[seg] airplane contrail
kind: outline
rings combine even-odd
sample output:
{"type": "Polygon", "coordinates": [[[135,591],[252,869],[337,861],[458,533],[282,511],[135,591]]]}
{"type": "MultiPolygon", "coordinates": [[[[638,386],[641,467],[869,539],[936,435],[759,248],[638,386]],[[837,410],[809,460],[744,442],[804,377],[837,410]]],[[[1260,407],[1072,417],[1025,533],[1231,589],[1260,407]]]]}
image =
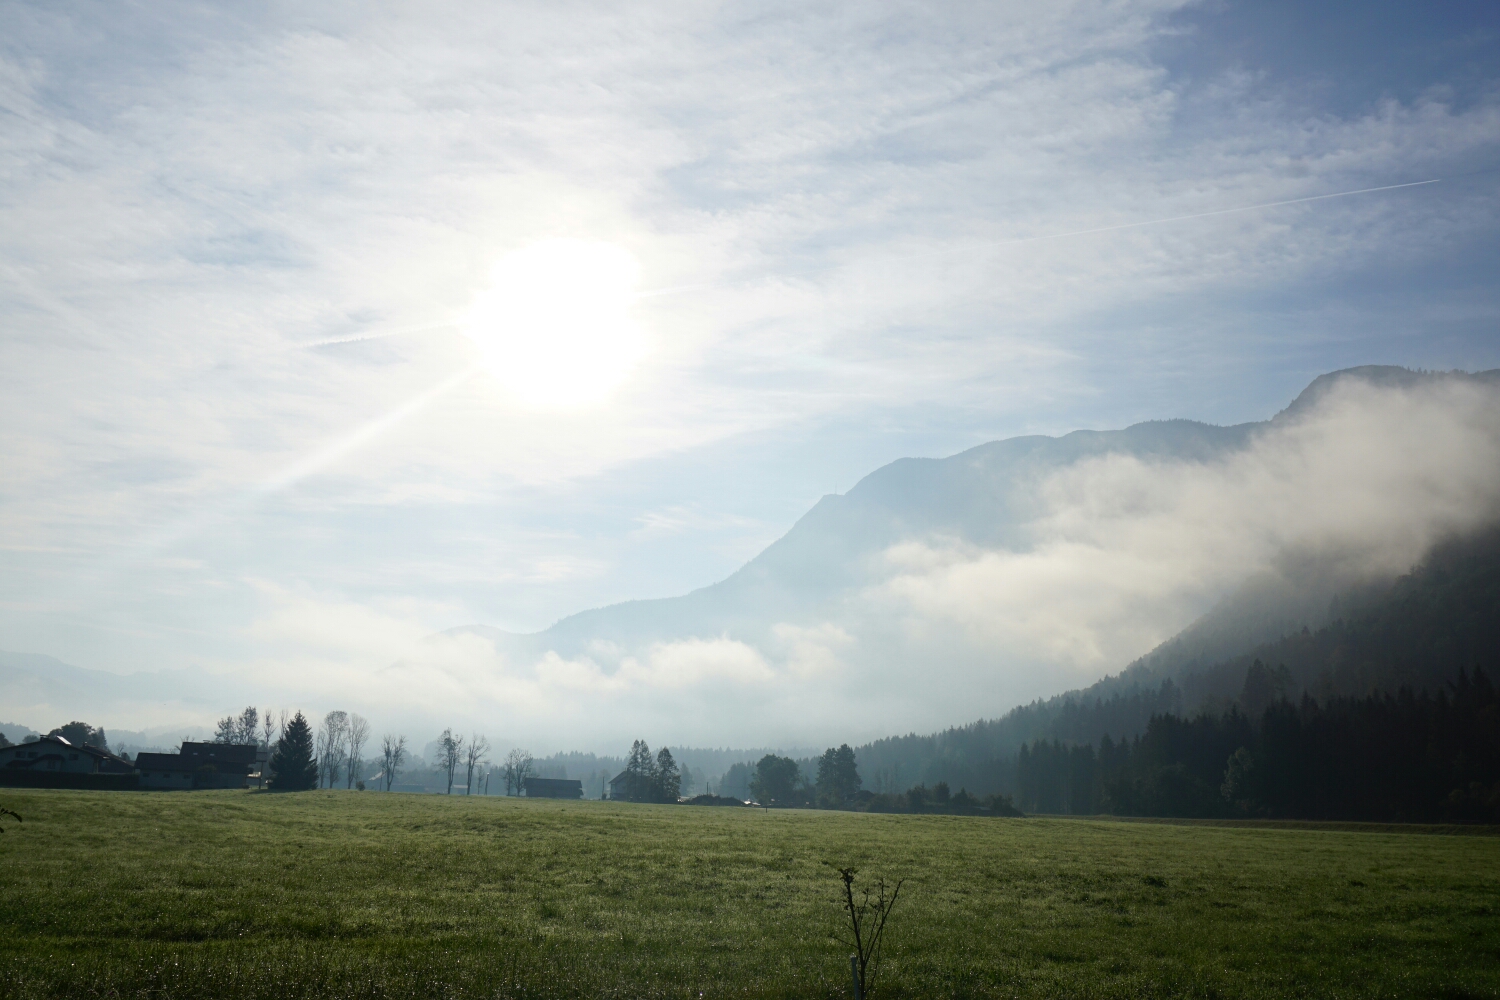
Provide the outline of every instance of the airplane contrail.
{"type": "Polygon", "coordinates": [[[345,436],[308,455],[263,481],[254,491],[259,496],[279,491],[319,471],[333,462],[363,445],[416,412],[433,400],[461,384],[476,373],[480,366],[474,365],[457,372],[409,399],[380,417],[362,426],[345,436]]]}
{"type": "Polygon", "coordinates": [[[313,341],[295,345],[300,349],[309,349],[326,346],[346,344],[405,335],[425,333],[454,328],[456,323],[440,323],[416,327],[411,327],[394,330],[355,334],[313,341]]]}
{"type": "Polygon", "coordinates": [[[289,488],[370,442],[442,395],[454,389],[479,371],[479,365],[474,365],[454,373],[408,399],[388,412],[303,457],[258,483],[241,489],[233,499],[170,525],[126,546],[115,556],[105,559],[99,570],[102,574],[110,575],[123,572],[163,550],[209,530],[216,524],[228,520],[265,498],[289,488]]]}

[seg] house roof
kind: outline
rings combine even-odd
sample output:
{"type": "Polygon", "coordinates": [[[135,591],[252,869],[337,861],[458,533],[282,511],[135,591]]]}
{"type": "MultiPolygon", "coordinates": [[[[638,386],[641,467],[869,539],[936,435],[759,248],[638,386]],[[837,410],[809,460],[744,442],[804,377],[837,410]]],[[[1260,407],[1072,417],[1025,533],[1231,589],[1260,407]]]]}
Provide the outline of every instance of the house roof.
{"type": "Polygon", "coordinates": [[[88,744],[78,745],[61,736],[47,735],[37,739],[1,748],[0,752],[16,749],[33,749],[48,745],[53,750],[64,749],[74,752],[84,752],[97,757],[115,757],[110,752],[88,744]]]}
{"type": "Polygon", "coordinates": [[[196,767],[206,763],[218,765],[224,763],[254,765],[260,748],[257,744],[232,744],[184,741],[181,745],[181,756],[197,759],[196,767]]]}
{"type": "Polygon", "coordinates": [[[0,748],[0,755],[15,752],[40,752],[37,758],[22,758],[13,755],[7,767],[30,767],[36,762],[54,757],[60,759],[63,753],[83,753],[96,759],[96,767],[107,762],[116,762],[128,769],[130,764],[117,756],[105,750],[89,745],[77,745],[61,736],[48,735],[33,740],[0,748]]]}
{"type": "Polygon", "coordinates": [[[190,772],[195,770],[204,763],[193,758],[175,754],[148,752],[143,751],[137,754],[135,761],[136,769],[142,771],[185,771],[190,772]]]}

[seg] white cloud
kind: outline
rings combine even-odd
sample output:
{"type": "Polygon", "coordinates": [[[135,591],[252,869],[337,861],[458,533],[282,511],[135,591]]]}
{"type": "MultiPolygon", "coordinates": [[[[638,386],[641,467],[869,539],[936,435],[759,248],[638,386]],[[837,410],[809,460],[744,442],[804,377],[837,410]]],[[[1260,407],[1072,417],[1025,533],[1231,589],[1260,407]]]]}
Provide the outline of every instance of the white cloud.
{"type": "Polygon", "coordinates": [[[1045,513],[1029,525],[1030,545],[1023,551],[982,550],[960,542],[917,538],[887,551],[889,576],[873,588],[872,599],[903,611],[912,629],[927,633],[957,626],[979,644],[1023,665],[1045,663],[1063,672],[1065,685],[1118,668],[1187,624],[1208,598],[1225,593],[1249,577],[1314,563],[1346,581],[1399,574],[1442,538],[1468,531],[1500,516],[1500,398],[1492,391],[1456,383],[1399,391],[1348,380],[1306,415],[1270,426],[1245,450],[1214,462],[1158,462],[1119,454],[1081,461],[1049,477],[1038,489],[1045,513]]]}

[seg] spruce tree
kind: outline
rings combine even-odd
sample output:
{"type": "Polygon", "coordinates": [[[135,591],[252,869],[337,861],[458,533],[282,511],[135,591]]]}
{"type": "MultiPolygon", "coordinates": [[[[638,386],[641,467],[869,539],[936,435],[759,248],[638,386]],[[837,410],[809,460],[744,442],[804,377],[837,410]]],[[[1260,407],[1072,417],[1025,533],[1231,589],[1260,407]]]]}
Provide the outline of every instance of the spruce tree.
{"type": "Polygon", "coordinates": [[[679,768],[668,748],[664,747],[657,753],[655,775],[655,789],[657,802],[676,803],[680,794],[681,776],[679,768]]]}
{"type": "Polygon", "coordinates": [[[626,777],[626,795],[629,800],[638,802],[651,801],[656,797],[656,769],[649,747],[643,740],[636,740],[633,744],[625,769],[626,777]]]}
{"type": "Polygon", "coordinates": [[[268,787],[273,791],[299,791],[314,788],[318,782],[318,768],[313,756],[313,736],[310,726],[299,711],[286,726],[276,745],[270,764],[273,774],[268,787]]]}

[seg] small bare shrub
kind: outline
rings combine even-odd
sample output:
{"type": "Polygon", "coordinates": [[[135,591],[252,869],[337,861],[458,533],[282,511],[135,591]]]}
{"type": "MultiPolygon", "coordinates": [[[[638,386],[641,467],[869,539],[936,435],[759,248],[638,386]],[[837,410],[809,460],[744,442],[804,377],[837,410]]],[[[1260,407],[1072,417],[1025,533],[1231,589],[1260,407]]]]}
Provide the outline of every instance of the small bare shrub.
{"type": "Polygon", "coordinates": [[[851,972],[856,1000],[864,1000],[873,992],[880,963],[883,938],[889,916],[896,902],[905,879],[899,880],[892,886],[882,877],[862,889],[858,902],[853,887],[857,871],[853,868],[838,869],[843,884],[844,896],[842,905],[849,922],[849,936],[855,952],[851,957],[851,972]]]}

